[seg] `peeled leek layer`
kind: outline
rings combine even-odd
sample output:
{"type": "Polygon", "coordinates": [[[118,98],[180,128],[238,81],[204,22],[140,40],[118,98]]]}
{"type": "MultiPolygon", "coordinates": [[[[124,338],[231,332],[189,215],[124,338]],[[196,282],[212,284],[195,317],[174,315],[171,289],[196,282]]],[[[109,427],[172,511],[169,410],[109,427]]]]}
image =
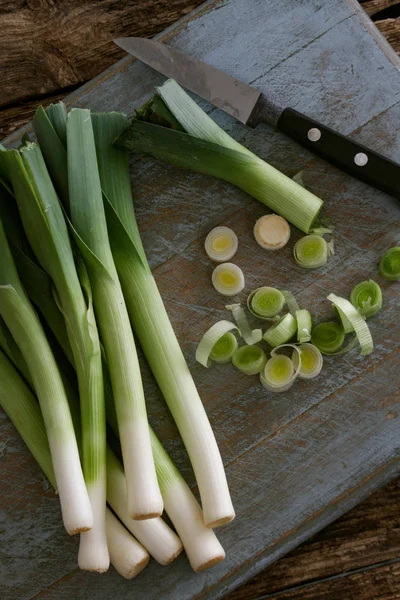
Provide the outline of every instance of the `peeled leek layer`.
{"type": "Polygon", "coordinates": [[[367,319],[375,315],[382,307],[383,300],[382,297],[382,292],[380,286],[375,281],[371,280],[361,282],[354,287],[350,295],[350,300],[353,305],[363,317],[367,319]]]}
{"type": "Polygon", "coordinates": [[[396,246],[386,251],[382,257],[379,264],[379,269],[381,276],[390,281],[396,281],[400,280],[400,246],[396,246]]]}
{"type": "Polygon", "coordinates": [[[231,311],[238,327],[245,342],[250,345],[255,344],[261,341],[262,337],[262,329],[252,329],[249,323],[244,310],[240,304],[234,304],[232,305],[228,305],[224,308],[231,311]]]}

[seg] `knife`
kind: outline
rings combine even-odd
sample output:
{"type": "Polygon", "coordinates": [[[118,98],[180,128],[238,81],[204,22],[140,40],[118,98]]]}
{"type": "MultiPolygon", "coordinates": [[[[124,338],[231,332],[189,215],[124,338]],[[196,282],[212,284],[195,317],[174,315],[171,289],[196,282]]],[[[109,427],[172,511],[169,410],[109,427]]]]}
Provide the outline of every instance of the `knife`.
{"type": "Polygon", "coordinates": [[[134,37],[116,38],[114,42],[123,49],[162,74],[177,81],[181,85],[229,114],[247,126],[254,127],[261,123],[267,123],[274,126],[312,152],[349,174],[400,200],[400,165],[309,117],[289,107],[283,107],[271,97],[223,72],[197,59],[184,54],[169,46],[152,40],[134,37]]]}

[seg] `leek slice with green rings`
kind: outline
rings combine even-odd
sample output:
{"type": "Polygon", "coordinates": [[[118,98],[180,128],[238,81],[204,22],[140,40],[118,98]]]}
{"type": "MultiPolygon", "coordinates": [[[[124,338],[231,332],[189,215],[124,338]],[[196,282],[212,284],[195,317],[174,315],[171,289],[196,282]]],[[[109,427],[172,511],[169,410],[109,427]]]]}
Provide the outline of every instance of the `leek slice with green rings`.
{"type": "Polygon", "coordinates": [[[264,351],[259,346],[253,345],[246,345],[248,346],[243,346],[237,349],[232,358],[232,362],[235,367],[246,375],[256,375],[262,371],[266,363],[267,359],[264,351]]]}
{"type": "Polygon", "coordinates": [[[297,339],[299,343],[303,343],[307,342],[311,339],[312,321],[310,312],[306,309],[301,309],[296,311],[295,315],[297,322],[297,339]]]}
{"type": "Polygon", "coordinates": [[[296,348],[300,350],[300,354],[294,350],[292,356],[292,360],[295,368],[299,367],[298,377],[301,379],[312,379],[318,376],[321,371],[323,364],[323,358],[321,352],[315,345],[308,343],[303,343],[296,348]]]}
{"type": "Polygon", "coordinates": [[[396,281],[400,280],[400,246],[396,246],[386,251],[382,257],[379,264],[379,269],[381,276],[390,281],[396,281]]]}
{"type": "Polygon", "coordinates": [[[325,265],[328,259],[330,252],[327,241],[320,235],[314,234],[310,234],[299,239],[294,246],[294,257],[297,264],[304,268],[313,269],[325,265]]]}
{"type": "Polygon", "coordinates": [[[227,296],[234,296],[238,294],[243,290],[245,283],[243,272],[238,266],[232,263],[222,263],[215,268],[212,274],[212,282],[215,289],[221,294],[227,296]]]}
{"type": "Polygon", "coordinates": [[[288,341],[294,336],[297,330],[297,319],[290,313],[288,313],[283,317],[275,324],[270,327],[264,334],[263,338],[270,346],[275,347],[279,346],[286,343],[288,341]]]}
{"type": "Polygon", "coordinates": [[[278,393],[286,391],[291,387],[299,374],[300,370],[300,359],[298,362],[296,367],[292,359],[284,354],[278,354],[282,349],[288,347],[293,348],[293,353],[296,353],[300,357],[301,352],[295,344],[283,344],[271,350],[271,355],[260,375],[260,382],[265,388],[273,392],[278,393]]]}
{"type": "Polygon", "coordinates": [[[344,341],[345,333],[342,325],[334,321],[327,322],[324,322],[317,325],[312,329],[311,342],[324,354],[334,354],[342,348],[344,341]]]}
{"type": "Polygon", "coordinates": [[[380,286],[375,281],[371,280],[361,282],[354,287],[350,295],[350,301],[357,309],[361,316],[367,319],[375,315],[382,307],[383,300],[382,297],[382,292],[380,286]]]}
{"type": "Polygon", "coordinates": [[[234,323],[225,320],[221,320],[213,325],[204,335],[197,348],[195,357],[198,362],[207,368],[211,365],[210,356],[217,342],[228,332],[235,330],[241,335],[240,331],[234,323]]]}
{"type": "Polygon", "coordinates": [[[331,301],[333,305],[341,310],[345,315],[352,325],[360,345],[362,355],[367,355],[371,353],[373,349],[373,340],[368,325],[355,307],[346,299],[339,297],[334,294],[331,294],[326,298],[331,301]]]}
{"type": "Polygon", "coordinates": [[[237,339],[232,332],[228,331],[215,343],[210,353],[209,357],[212,361],[220,364],[224,364],[230,362],[234,353],[238,347],[237,339]]]}
{"type": "Polygon", "coordinates": [[[246,344],[251,345],[255,344],[261,341],[262,337],[262,329],[252,329],[249,323],[243,308],[242,308],[240,304],[234,304],[225,306],[226,309],[231,311],[237,325],[246,344]]]}
{"type": "Polygon", "coordinates": [[[247,300],[247,305],[251,313],[255,316],[261,319],[270,319],[278,315],[283,309],[285,302],[284,293],[274,287],[264,286],[252,291],[247,300]]]}

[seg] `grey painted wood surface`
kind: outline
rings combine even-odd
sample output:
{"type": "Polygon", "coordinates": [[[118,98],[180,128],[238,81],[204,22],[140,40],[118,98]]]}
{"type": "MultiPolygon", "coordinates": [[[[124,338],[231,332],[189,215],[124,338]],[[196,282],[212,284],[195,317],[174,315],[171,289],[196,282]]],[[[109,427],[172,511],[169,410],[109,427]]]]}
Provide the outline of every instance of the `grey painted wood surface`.
{"type": "MultiPolygon", "coordinates": [[[[290,176],[304,168],[306,185],[325,200],[326,214],[335,226],[336,254],[325,267],[315,272],[298,269],[292,259],[292,245],[301,234],[293,230],[290,245],[278,253],[261,253],[251,235],[254,222],[266,209],[242,192],[222,182],[169,167],[146,158],[132,158],[132,180],[140,229],[155,276],[214,428],[221,449],[238,518],[217,533],[228,553],[225,561],[205,574],[193,574],[184,556],[167,569],[153,562],[135,581],[127,582],[112,571],[101,577],[76,570],[77,539],[67,539],[61,525],[58,502],[10,424],[2,414],[1,458],[2,582],[5,599],[124,599],[135,597],[145,600],[160,599],[218,598],[343,513],[398,472],[400,376],[398,311],[399,285],[386,283],[378,276],[377,261],[385,249],[399,241],[399,203],[329,166],[266,125],[250,130],[202,102],[215,119],[237,139],[290,176]],[[216,224],[232,225],[241,240],[236,260],[246,273],[246,291],[266,283],[293,290],[302,306],[311,308],[315,319],[325,319],[331,314],[326,295],[331,292],[347,296],[355,282],[371,277],[383,285],[384,309],[370,322],[375,344],[375,353],[364,359],[353,353],[327,360],[322,377],[313,382],[299,382],[283,396],[267,394],[256,382],[225,366],[207,371],[194,363],[194,351],[199,338],[214,321],[225,316],[224,301],[209,285],[213,266],[205,257],[202,246],[205,234],[216,224]]],[[[275,95],[297,108],[399,161],[400,73],[367,31],[348,1],[308,0],[227,0],[209,3],[164,34],[161,39],[275,95]]],[[[133,113],[164,78],[129,57],[67,99],[71,105],[133,113]]],[[[147,368],[143,369],[150,419],[191,485],[194,481],[187,457],[171,418],[147,368]]],[[[17,143],[18,134],[7,141],[17,143]]]]}

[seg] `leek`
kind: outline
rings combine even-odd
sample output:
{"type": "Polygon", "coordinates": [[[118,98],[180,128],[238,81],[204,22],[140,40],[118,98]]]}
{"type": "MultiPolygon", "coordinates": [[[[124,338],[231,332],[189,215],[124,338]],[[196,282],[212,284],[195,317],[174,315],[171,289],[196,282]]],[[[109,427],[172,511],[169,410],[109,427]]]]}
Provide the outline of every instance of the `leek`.
{"type": "Polygon", "coordinates": [[[243,346],[237,349],[232,358],[232,363],[238,370],[247,375],[256,375],[262,371],[267,361],[265,353],[259,346],[253,345],[246,345],[248,346],[243,346]]]}
{"type": "Polygon", "coordinates": [[[234,296],[240,293],[244,289],[245,283],[243,272],[238,266],[232,263],[223,263],[214,268],[212,275],[212,282],[216,291],[225,296],[234,296]]]}
{"type": "Polygon", "coordinates": [[[270,391],[277,392],[283,392],[288,390],[293,384],[295,377],[295,368],[291,359],[285,355],[274,355],[266,362],[265,367],[260,376],[260,380],[263,386],[270,391]]]}
{"type": "Polygon", "coordinates": [[[311,338],[311,342],[324,354],[335,354],[342,348],[345,337],[343,326],[334,321],[330,321],[328,322],[320,323],[313,328],[311,338]]]}
{"type": "Polygon", "coordinates": [[[270,327],[264,334],[263,338],[270,346],[275,347],[279,346],[286,343],[288,341],[296,334],[297,328],[297,322],[295,318],[290,312],[285,315],[279,321],[270,327]]]}
{"type": "Polygon", "coordinates": [[[195,356],[197,361],[205,367],[208,368],[211,364],[210,358],[214,348],[219,341],[229,332],[236,330],[240,335],[240,332],[235,324],[225,320],[221,320],[214,324],[203,336],[198,345],[195,356]]]}
{"type": "Polygon", "coordinates": [[[396,246],[386,251],[382,257],[379,264],[379,271],[382,277],[390,281],[396,281],[400,280],[400,246],[396,246]]]}
{"type": "Polygon", "coordinates": [[[0,265],[0,314],[19,347],[26,362],[39,399],[47,432],[60,500],[64,525],[69,534],[90,530],[93,525],[93,515],[81,468],[78,449],[69,407],[61,377],[53,355],[37,316],[27,298],[16,271],[2,225],[0,220],[0,254],[2,258],[0,265]]]}
{"type": "Polygon", "coordinates": [[[331,301],[334,306],[342,311],[350,322],[353,328],[361,348],[361,355],[367,355],[371,353],[373,349],[373,340],[368,325],[355,307],[346,299],[339,297],[334,294],[331,294],[326,298],[331,301]]]}
{"type": "Polygon", "coordinates": [[[227,262],[236,254],[238,246],[238,238],[233,230],[224,226],[220,226],[211,230],[207,236],[204,244],[206,252],[210,259],[216,262],[227,262]]]}
{"type": "Polygon", "coordinates": [[[272,214],[263,216],[257,220],[253,231],[255,239],[262,248],[269,250],[277,250],[283,248],[289,240],[291,232],[290,227],[285,218],[278,215],[272,214]]]}
{"type": "Polygon", "coordinates": [[[302,344],[308,342],[311,338],[312,322],[311,315],[309,311],[305,309],[296,310],[295,315],[297,322],[297,341],[302,344]]]}
{"type": "Polygon", "coordinates": [[[299,239],[294,246],[294,257],[297,264],[301,267],[311,269],[318,268],[325,265],[328,259],[330,252],[328,244],[324,238],[317,234],[310,234],[299,239]]]}
{"type": "Polygon", "coordinates": [[[315,345],[308,343],[301,343],[292,354],[292,360],[295,368],[299,368],[298,378],[303,379],[312,379],[318,376],[322,369],[323,363],[323,358],[321,352],[315,345]],[[300,350],[300,355],[298,351],[298,350],[300,350]]]}
{"type": "Polygon", "coordinates": [[[351,302],[363,317],[367,319],[375,315],[382,307],[383,300],[382,297],[382,292],[380,286],[375,281],[371,280],[361,282],[354,287],[351,292],[350,297],[351,302]]]}
{"type": "Polygon", "coordinates": [[[270,319],[277,316],[283,309],[285,302],[284,294],[279,290],[272,287],[264,286],[253,291],[249,296],[247,302],[248,308],[253,315],[261,319],[270,319]]]}
{"type": "Polygon", "coordinates": [[[143,547],[127,530],[108,508],[106,510],[106,521],[107,539],[111,563],[119,574],[127,579],[131,579],[137,576],[147,565],[150,558],[148,553],[143,547]]]}
{"type": "Polygon", "coordinates": [[[262,337],[262,329],[252,329],[249,323],[244,310],[240,304],[234,304],[225,306],[226,309],[231,311],[237,325],[246,344],[251,345],[255,344],[261,341],[262,337]]]}
{"type": "Polygon", "coordinates": [[[238,346],[237,340],[234,334],[228,331],[215,343],[209,355],[210,360],[217,363],[223,364],[231,362],[232,357],[238,346]]]}

